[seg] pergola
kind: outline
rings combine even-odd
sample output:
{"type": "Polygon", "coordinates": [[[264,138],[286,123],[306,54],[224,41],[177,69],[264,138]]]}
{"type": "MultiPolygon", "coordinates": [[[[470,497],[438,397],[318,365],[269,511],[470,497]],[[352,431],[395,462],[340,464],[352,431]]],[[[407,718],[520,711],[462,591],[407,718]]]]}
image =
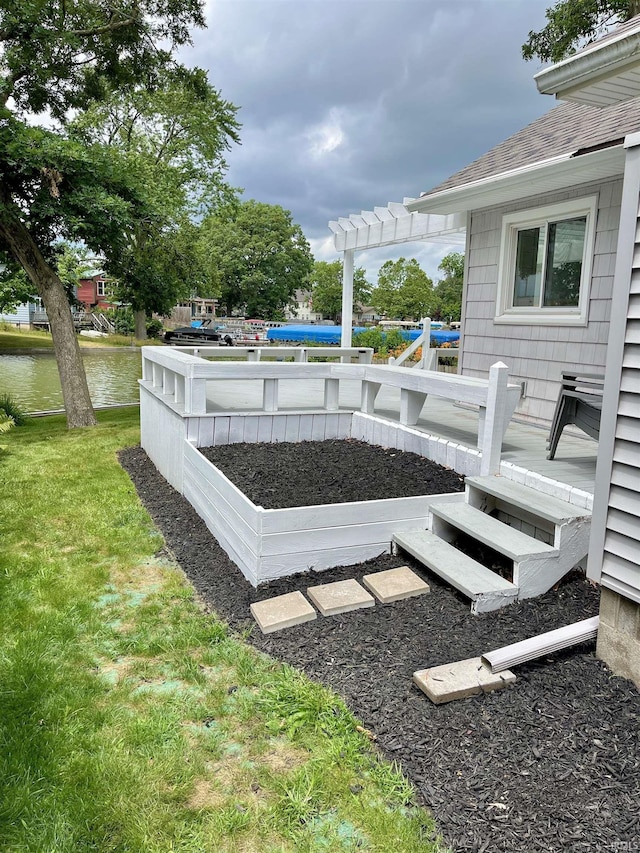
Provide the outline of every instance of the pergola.
{"type": "Polygon", "coordinates": [[[363,211],[329,222],[329,227],[334,235],[335,250],[343,253],[342,328],[341,347],[350,347],[352,342],[353,280],[355,252],[410,242],[436,242],[454,245],[464,245],[465,239],[466,217],[465,213],[448,215],[418,213],[409,211],[406,205],[416,200],[406,197],[402,203],[391,202],[385,207],[375,207],[373,211],[363,211]]]}

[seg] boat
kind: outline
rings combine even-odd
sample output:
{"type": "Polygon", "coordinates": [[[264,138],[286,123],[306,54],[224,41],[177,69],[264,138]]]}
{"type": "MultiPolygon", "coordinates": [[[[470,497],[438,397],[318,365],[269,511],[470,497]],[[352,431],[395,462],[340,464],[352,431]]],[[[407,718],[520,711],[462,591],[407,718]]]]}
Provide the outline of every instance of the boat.
{"type": "Polygon", "coordinates": [[[164,339],[168,345],[188,345],[195,344],[209,346],[234,346],[234,336],[225,326],[221,326],[213,320],[206,319],[201,321],[194,321],[193,325],[181,327],[165,332],[164,339]]]}

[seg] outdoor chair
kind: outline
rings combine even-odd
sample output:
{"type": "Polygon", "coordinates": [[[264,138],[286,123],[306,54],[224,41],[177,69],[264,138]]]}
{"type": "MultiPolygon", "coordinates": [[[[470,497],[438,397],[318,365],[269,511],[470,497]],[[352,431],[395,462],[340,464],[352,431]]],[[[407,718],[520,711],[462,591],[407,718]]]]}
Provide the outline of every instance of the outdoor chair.
{"type": "Polygon", "coordinates": [[[604,382],[604,375],[589,373],[563,372],[561,386],[557,402],[547,445],[548,453],[547,459],[554,459],[558,442],[565,427],[570,424],[576,426],[592,438],[598,440],[599,436],[604,382]]]}

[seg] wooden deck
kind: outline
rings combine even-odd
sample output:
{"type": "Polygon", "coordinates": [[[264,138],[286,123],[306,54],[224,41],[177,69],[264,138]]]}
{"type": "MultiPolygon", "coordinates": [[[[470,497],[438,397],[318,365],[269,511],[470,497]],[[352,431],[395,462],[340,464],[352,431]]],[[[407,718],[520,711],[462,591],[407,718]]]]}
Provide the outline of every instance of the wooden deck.
{"type": "MultiPolygon", "coordinates": [[[[502,460],[593,494],[598,443],[589,438],[565,429],[554,460],[547,460],[548,429],[513,421],[508,426],[502,450],[502,460]]],[[[417,423],[413,428],[454,441],[472,448],[477,445],[478,413],[440,398],[428,396],[417,423]]],[[[260,406],[256,391],[249,383],[235,383],[211,382],[207,395],[207,410],[212,412],[221,411],[248,411],[260,406]]],[[[303,391],[298,383],[290,388],[284,382],[280,394],[280,411],[305,411],[321,407],[323,390],[321,383],[306,382],[303,391]]],[[[382,388],[376,402],[375,414],[397,421],[400,408],[400,396],[398,390],[382,388]]],[[[352,390],[347,382],[341,387],[340,408],[358,410],[360,402],[359,383],[354,382],[352,390]]]]}

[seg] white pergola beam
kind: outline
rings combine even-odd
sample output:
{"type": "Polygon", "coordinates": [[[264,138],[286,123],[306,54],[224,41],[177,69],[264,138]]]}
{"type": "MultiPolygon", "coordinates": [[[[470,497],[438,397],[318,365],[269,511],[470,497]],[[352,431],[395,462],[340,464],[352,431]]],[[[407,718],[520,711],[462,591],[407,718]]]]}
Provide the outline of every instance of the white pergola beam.
{"type": "Polygon", "coordinates": [[[407,198],[404,203],[390,202],[386,208],[376,206],[373,211],[363,211],[359,214],[352,214],[329,223],[329,227],[334,234],[335,251],[366,250],[390,245],[416,241],[444,242],[463,245],[466,220],[464,214],[438,214],[410,212],[405,205],[415,200],[407,198]]]}

